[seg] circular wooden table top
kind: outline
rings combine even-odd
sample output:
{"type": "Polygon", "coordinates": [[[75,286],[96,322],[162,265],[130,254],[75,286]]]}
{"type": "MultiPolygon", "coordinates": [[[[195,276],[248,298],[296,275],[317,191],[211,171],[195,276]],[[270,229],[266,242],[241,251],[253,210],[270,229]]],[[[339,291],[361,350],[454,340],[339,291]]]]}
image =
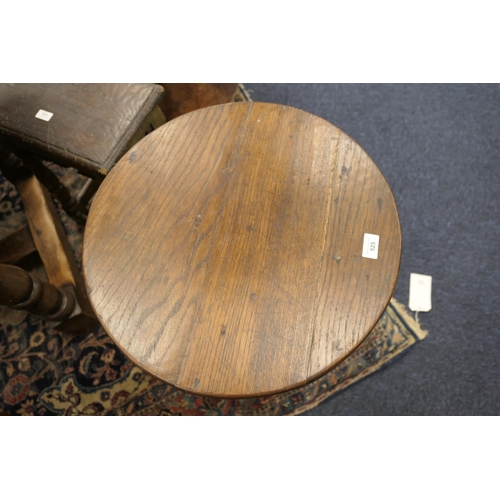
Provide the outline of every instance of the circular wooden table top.
{"type": "Polygon", "coordinates": [[[362,148],[337,127],[316,116],[291,107],[260,103],[235,103],[202,109],[172,120],[147,136],[127,153],[111,171],[97,193],[87,221],[84,238],[83,267],[90,300],[101,323],[120,349],[136,364],[154,376],[189,392],[219,397],[245,397],[276,393],[305,384],[325,373],[355,349],[375,325],[388,304],[396,284],[401,256],[401,230],[393,194],[381,173],[362,148]]]}

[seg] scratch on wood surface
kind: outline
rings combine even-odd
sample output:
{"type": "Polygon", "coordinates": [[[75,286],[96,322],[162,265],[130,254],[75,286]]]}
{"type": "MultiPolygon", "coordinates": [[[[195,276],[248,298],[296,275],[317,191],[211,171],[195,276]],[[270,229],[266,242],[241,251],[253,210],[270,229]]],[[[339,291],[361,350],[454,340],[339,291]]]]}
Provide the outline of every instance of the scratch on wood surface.
{"type": "Polygon", "coordinates": [[[262,270],[261,269],[260,273],[269,278],[275,285],[275,286],[300,305],[300,301],[291,293],[283,287],[280,283],[283,283],[279,279],[275,277],[270,274],[266,273],[262,270]]]}

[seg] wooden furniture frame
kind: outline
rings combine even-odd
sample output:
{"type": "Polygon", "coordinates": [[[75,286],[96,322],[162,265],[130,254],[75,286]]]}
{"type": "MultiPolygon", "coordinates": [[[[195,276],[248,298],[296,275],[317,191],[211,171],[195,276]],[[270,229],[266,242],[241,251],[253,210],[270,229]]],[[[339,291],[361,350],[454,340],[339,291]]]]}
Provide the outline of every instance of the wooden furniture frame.
{"type": "Polygon", "coordinates": [[[89,203],[105,176],[124,153],[146,135],[166,121],[158,105],[164,89],[157,84],[0,84],[0,170],[18,189],[29,223],[0,241],[0,304],[41,315],[56,323],[58,329],[69,332],[85,332],[99,324],[89,304],[81,275],[52,199],[57,199],[65,211],[81,224],[85,224],[89,203]],[[74,168],[87,178],[83,189],[74,196],[47,165],[45,161],[52,161],[63,167],[74,168]],[[44,281],[14,265],[35,251],[39,253],[48,281],[44,281]]]}
{"type": "Polygon", "coordinates": [[[19,193],[26,212],[29,228],[25,226],[0,241],[0,304],[17,309],[24,309],[31,313],[41,315],[56,323],[55,327],[66,332],[86,332],[99,324],[89,304],[82,278],[71,248],[51,197],[34,172],[35,166],[21,159],[0,144],[0,163],[3,175],[15,185],[19,193]],[[29,274],[19,267],[12,266],[35,251],[39,253],[49,282],[43,282],[33,274],[29,274]]]}

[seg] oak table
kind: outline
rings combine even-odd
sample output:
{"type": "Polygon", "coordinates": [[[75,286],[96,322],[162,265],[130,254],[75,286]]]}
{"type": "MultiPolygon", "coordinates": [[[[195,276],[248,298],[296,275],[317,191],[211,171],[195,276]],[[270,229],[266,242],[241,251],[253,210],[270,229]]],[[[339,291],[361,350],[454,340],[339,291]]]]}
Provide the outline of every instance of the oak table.
{"type": "Polygon", "coordinates": [[[105,178],[92,205],[84,235],[83,268],[90,301],[103,326],[120,349],[139,367],[165,382],[189,392],[216,397],[249,397],[277,393],[303,385],[325,373],[356,349],[384,312],[396,286],[401,254],[401,230],[394,197],[382,173],[360,146],[337,127],[312,114],[288,106],[260,103],[232,103],[206,108],[178,117],[154,131],[128,151],[105,178]]]}

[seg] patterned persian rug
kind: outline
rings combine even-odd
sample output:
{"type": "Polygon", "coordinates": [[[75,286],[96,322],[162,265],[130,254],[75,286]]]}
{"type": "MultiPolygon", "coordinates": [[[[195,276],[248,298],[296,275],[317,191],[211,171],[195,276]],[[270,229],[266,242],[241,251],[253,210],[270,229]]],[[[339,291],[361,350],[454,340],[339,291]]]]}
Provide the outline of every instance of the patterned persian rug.
{"type": "MultiPolygon", "coordinates": [[[[99,328],[87,335],[71,335],[55,331],[51,324],[27,313],[0,306],[0,412],[12,415],[296,415],[306,411],[377,370],[394,359],[427,335],[394,298],[376,326],[357,350],[332,371],[304,387],[278,395],[251,399],[230,400],[200,397],[183,392],[146,374],[128,360],[115,345],[103,329],[99,328]]],[[[15,187],[0,176],[0,239],[25,222],[25,216],[15,187]]],[[[56,205],[79,264],[81,257],[82,228],[56,205]]],[[[50,165],[70,189],[77,190],[84,180],[75,171],[50,165]]],[[[26,269],[44,278],[43,268],[36,259],[26,269]]]]}

